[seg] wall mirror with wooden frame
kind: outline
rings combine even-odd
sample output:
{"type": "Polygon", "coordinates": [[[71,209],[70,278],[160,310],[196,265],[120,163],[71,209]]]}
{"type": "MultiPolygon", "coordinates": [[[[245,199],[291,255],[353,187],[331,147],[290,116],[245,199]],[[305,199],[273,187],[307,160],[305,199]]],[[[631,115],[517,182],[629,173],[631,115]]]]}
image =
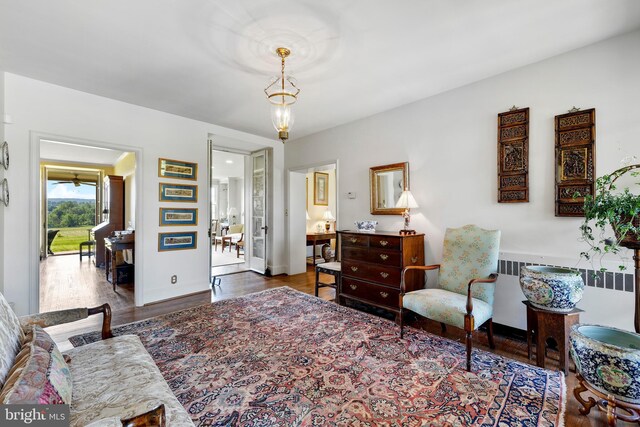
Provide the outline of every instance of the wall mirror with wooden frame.
{"type": "Polygon", "coordinates": [[[402,215],[404,208],[395,208],[402,192],[409,189],[409,162],[404,162],[374,167],[370,168],[370,210],[372,215],[402,215]]]}

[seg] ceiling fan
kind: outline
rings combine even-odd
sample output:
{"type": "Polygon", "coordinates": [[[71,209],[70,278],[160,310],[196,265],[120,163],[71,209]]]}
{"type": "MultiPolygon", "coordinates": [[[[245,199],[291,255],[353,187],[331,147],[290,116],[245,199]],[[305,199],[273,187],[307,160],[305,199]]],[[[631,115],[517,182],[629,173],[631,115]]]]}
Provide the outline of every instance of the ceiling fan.
{"type": "Polygon", "coordinates": [[[76,187],[83,185],[96,186],[96,182],[82,180],[78,178],[78,174],[74,174],[75,176],[74,178],[68,181],[59,181],[54,183],[54,185],[61,184],[67,184],[71,183],[72,184],[76,187]]]}

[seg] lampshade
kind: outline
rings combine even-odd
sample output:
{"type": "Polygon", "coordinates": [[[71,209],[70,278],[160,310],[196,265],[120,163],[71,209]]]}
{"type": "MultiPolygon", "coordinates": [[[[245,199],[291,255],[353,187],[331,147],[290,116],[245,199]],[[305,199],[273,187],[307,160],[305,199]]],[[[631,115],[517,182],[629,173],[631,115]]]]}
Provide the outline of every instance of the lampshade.
{"type": "Polygon", "coordinates": [[[308,211],[306,211],[306,220],[310,220],[311,219],[308,213],[308,211]]]}
{"type": "Polygon", "coordinates": [[[406,191],[403,191],[395,207],[398,208],[402,208],[406,209],[417,208],[419,207],[415,200],[415,199],[412,194],[409,190],[404,190],[406,191]]]}
{"type": "Polygon", "coordinates": [[[280,139],[287,139],[289,130],[293,125],[294,119],[294,115],[292,110],[290,106],[283,103],[277,104],[271,104],[271,117],[274,128],[278,131],[280,139]]]}
{"type": "Polygon", "coordinates": [[[290,55],[291,51],[283,47],[276,48],[276,53],[281,59],[281,71],[280,75],[274,77],[264,91],[271,105],[271,116],[273,124],[278,133],[278,137],[284,142],[288,137],[289,131],[293,124],[294,119],[291,104],[296,102],[300,91],[297,86],[294,78],[285,74],[285,59],[290,55]]]}
{"type": "Polygon", "coordinates": [[[328,208],[324,213],[322,219],[326,221],[328,221],[335,220],[335,219],[332,214],[330,210],[328,208]]]}
{"type": "Polygon", "coordinates": [[[229,216],[236,216],[238,213],[237,209],[233,207],[229,209],[229,216]]]}

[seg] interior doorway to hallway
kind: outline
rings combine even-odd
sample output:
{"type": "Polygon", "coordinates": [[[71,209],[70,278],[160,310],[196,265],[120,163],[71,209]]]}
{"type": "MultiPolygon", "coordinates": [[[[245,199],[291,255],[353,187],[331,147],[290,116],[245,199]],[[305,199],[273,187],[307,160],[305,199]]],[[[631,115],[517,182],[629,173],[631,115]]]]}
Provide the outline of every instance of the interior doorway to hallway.
{"type": "Polygon", "coordinates": [[[211,163],[210,195],[211,227],[211,265],[216,272],[220,271],[235,272],[248,270],[247,261],[245,255],[246,231],[245,208],[245,165],[248,155],[216,150],[212,150],[211,163]]]}
{"type": "Polygon", "coordinates": [[[136,168],[136,153],[73,142],[65,138],[41,138],[38,142],[40,170],[39,248],[40,258],[38,273],[38,307],[41,312],[52,311],[78,307],[92,307],[108,302],[114,311],[135,306],[134,255],[134,243],[128,251],[116,252],[112,262],[111,277],[106,273],[105,238],[110,237],[115,233],[130,233],[134,237],[136,196],[135,186],[136,168]],[[98,259],[101,249],[102,259],[98,259]],[[119,187],[116,191],[116,181],[119,187]]]}
{"type": "Polygon", "coordinates": [[[288,275],[306,272],[307,266],[335,260],[337,251],[337,235],[338,213],[339,207],[337,194],[338,182],[338,161],[334,161],[325,163],[288,170],[288,192],[289,196],[288,211],[288,238],[289,268],[288,275]]]}

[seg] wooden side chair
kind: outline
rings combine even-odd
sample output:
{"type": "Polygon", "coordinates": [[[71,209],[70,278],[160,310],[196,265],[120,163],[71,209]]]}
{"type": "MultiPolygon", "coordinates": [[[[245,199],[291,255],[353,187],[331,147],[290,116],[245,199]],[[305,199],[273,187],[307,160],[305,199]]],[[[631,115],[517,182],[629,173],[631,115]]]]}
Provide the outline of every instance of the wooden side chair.
{"type": "Polygon", "coordinates": [[[463,227],[446,230],[444,241],[442,263],[438,265],[405,267],[402,274],[400,301],[400,337],[403,338],[403,316],[406,309],[419,315],[440,323],[444,334],[447,324],[466,330],[466,363],[467,371],[471,371],[472,332],[487,322],[487,331],[490,348],[495,348],[492,326],[493,307],[495,283],[498,276],[496,272],[499,254],[500,230],[485,230],[474,225],[467,225],[463,227]],[[404,279],[406,272],[413,269],[422,270],[439,270],[439,288],[428,288],[406,293],[404,279]]]}
{"type": "Polygon", "coordinates": [[[333,262],[327,262],[315,265],[315,272],[316,276],[315,285],[315,295],[317,298],[319,288],[324,287],[333,287],[336,291],[336,301],[338,300],[338,296],[340,291],[341,281],[341,263],[337,261],[333,262]],[[320,273],[323,273],[331,275],[334,277],[334,281],[332,283],[326,282],[320,282],[320,273]]]}

